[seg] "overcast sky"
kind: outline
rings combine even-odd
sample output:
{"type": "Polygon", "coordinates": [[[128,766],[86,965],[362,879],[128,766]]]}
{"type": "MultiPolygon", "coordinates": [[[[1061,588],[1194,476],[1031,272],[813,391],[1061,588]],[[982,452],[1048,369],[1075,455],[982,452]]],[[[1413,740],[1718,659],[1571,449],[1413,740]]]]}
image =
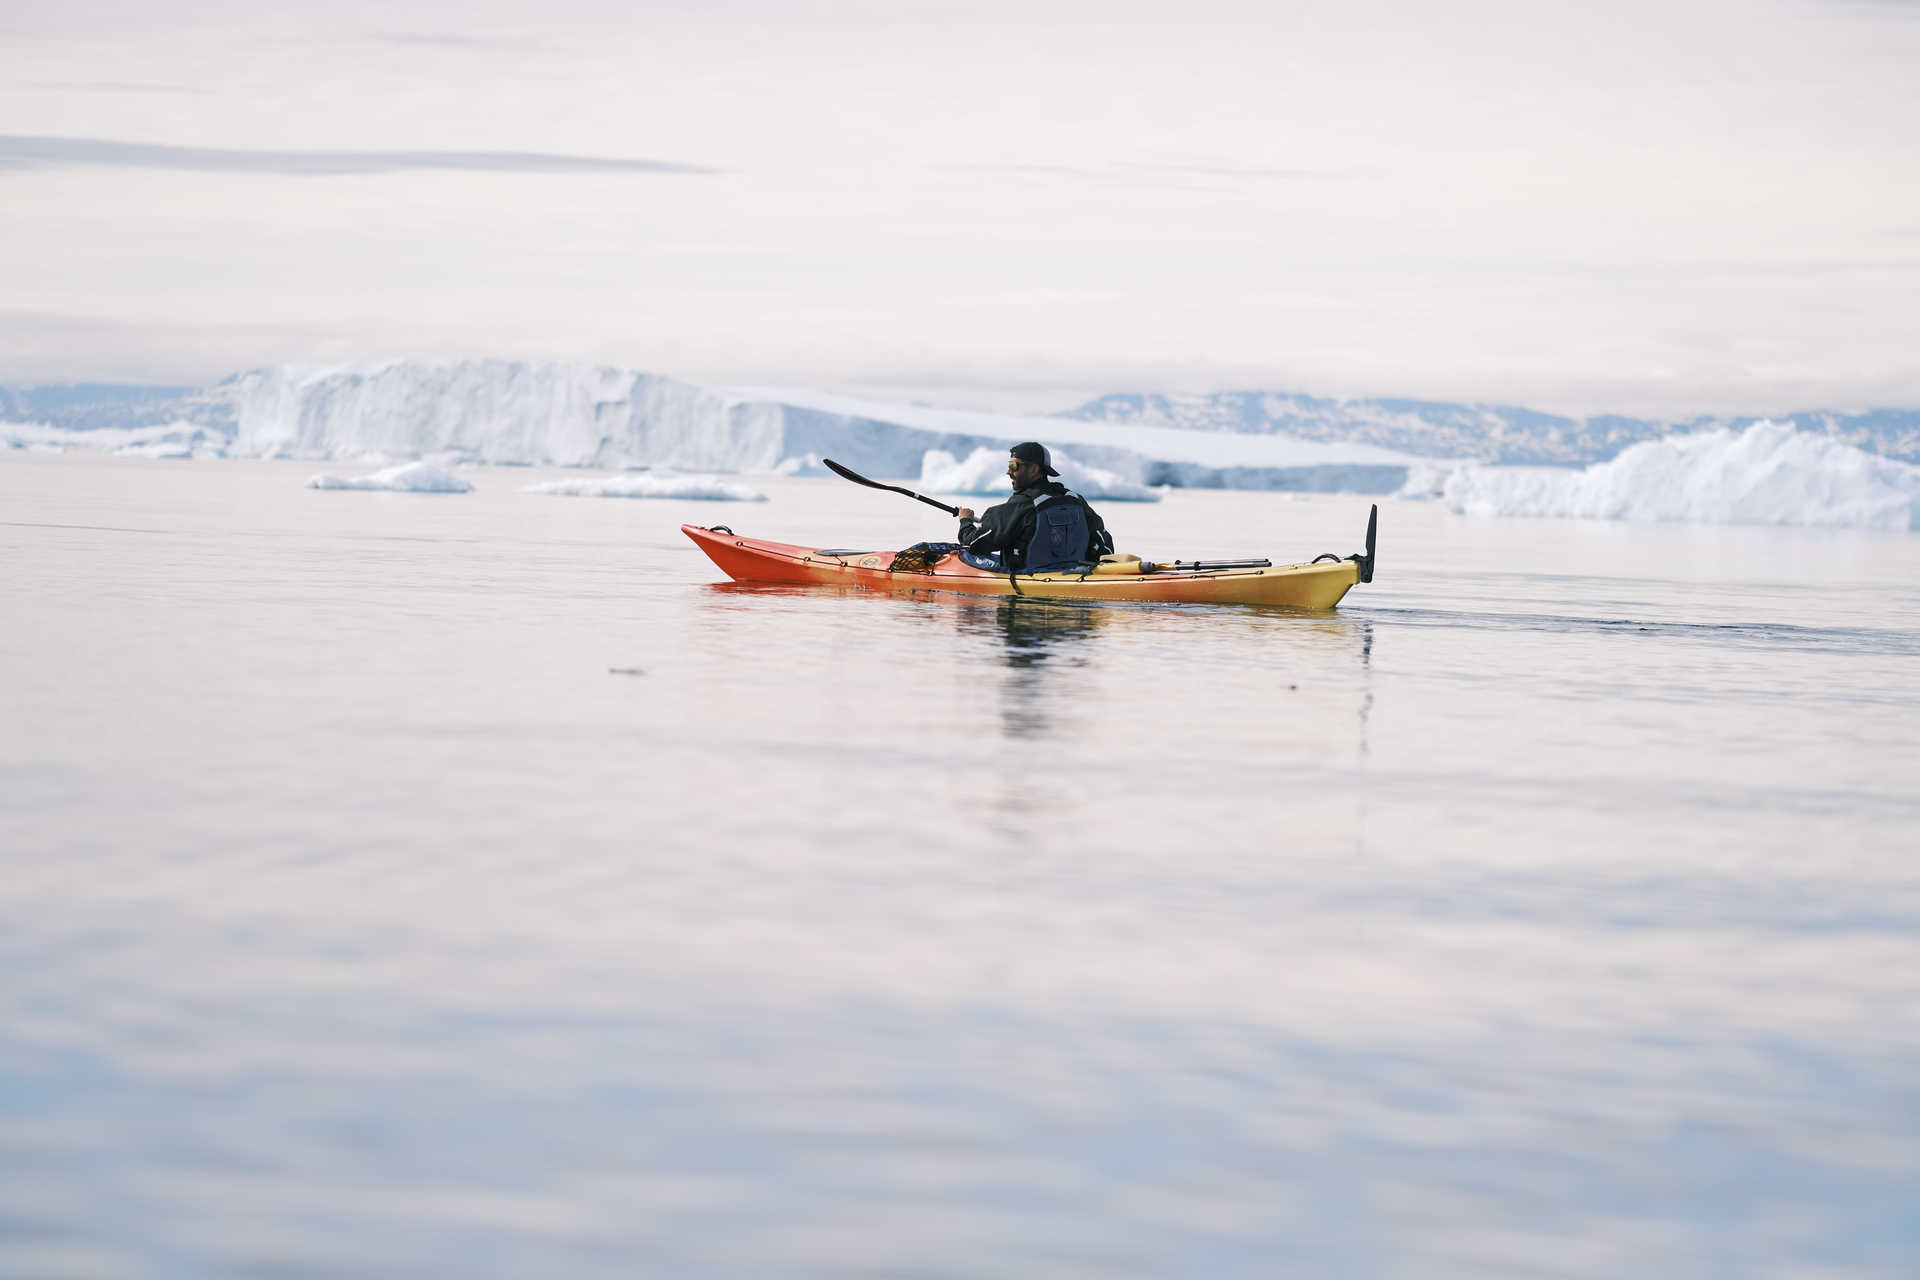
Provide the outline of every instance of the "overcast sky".
{"type": "Polygon", "coordinates": [[[713,382],[786,383],[976,405],[1047,407],[1100,391],[1248,387],[1509,401],[1556,409],[1671,413],[1920,403],[1920,3],[1904,0],[1612,0],[1608,5],[1429,0],[875,3],[675,2],[407,3],[205,0],[69,0],[0,9],[0,383],[108,379],[199,382],[265,363],[440,353],[603,361],[713,382]]]}

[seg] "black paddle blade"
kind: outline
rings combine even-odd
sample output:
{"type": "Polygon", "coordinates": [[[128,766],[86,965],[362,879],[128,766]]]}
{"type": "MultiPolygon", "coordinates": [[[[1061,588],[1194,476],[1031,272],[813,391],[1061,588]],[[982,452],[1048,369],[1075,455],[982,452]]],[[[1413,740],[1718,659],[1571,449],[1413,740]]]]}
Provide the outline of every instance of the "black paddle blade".
{"type": "Polygon", "coordinates": [[[869,487],[885,489],[890,487],[878,483],[860,475],[830,459],[822,459],[822,465],[846,480],[869,487]]]}

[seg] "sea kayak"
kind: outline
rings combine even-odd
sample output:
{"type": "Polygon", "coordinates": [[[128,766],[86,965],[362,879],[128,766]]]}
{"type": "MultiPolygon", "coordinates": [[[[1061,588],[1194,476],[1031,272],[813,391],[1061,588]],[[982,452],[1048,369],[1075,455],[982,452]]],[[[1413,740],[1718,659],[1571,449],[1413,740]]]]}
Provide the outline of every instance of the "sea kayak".
{"type": "Polygon", "coordinates": [[[902,552],[808,547],[736,535],[728,526],[683,525],[681,530],[732,578],[741,581],[850,586],[882,590],[941,590],[975,594],[1097,601],[1258,604],[1317,610],[1332,609],[1354,584],[1372,581],[1377,507],[1370,516],[1364,553],[1341,558],[1328,555],[1307,563],[1276,565],[1266,560],[1149,562],[1134,556],[1110,556],[1084,570],[1027,575],[996,572],[969,564],[956,553],[948,553],[921,568],[922,556],[905,556],[898,571],[893,562],[902,552]]]}

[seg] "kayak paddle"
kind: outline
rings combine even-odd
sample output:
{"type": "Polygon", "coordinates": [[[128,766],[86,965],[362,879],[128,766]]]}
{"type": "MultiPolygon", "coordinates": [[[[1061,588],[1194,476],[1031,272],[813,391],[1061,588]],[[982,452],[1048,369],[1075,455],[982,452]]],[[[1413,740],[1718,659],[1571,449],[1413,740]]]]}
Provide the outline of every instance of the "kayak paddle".
{"type": "Polygon", "coordinates": [[[902,487],[883,484],[865,477],[829,459],[822,459],[822,464],[841,477],[853,482],[868,487],[898,493],[910,497],[934,507],[954,516],[958,516],[958,509],[902,487]]]}

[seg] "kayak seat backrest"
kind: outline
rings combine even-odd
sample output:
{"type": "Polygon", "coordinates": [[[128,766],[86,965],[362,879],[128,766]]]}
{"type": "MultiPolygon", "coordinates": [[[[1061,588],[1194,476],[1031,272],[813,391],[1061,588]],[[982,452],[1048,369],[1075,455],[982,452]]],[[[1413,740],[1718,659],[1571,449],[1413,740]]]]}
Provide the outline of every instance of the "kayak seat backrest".
{"type": "Polygon", "coordinates": [[[1091,531],[1084,503],[1075,495],[1069,493],[1060,497],[1043,494],[1035,500],[1035,531],[1027,550],[1024,573],[1056,572],[1076,568],[1087,562],[1091,531]]]}

